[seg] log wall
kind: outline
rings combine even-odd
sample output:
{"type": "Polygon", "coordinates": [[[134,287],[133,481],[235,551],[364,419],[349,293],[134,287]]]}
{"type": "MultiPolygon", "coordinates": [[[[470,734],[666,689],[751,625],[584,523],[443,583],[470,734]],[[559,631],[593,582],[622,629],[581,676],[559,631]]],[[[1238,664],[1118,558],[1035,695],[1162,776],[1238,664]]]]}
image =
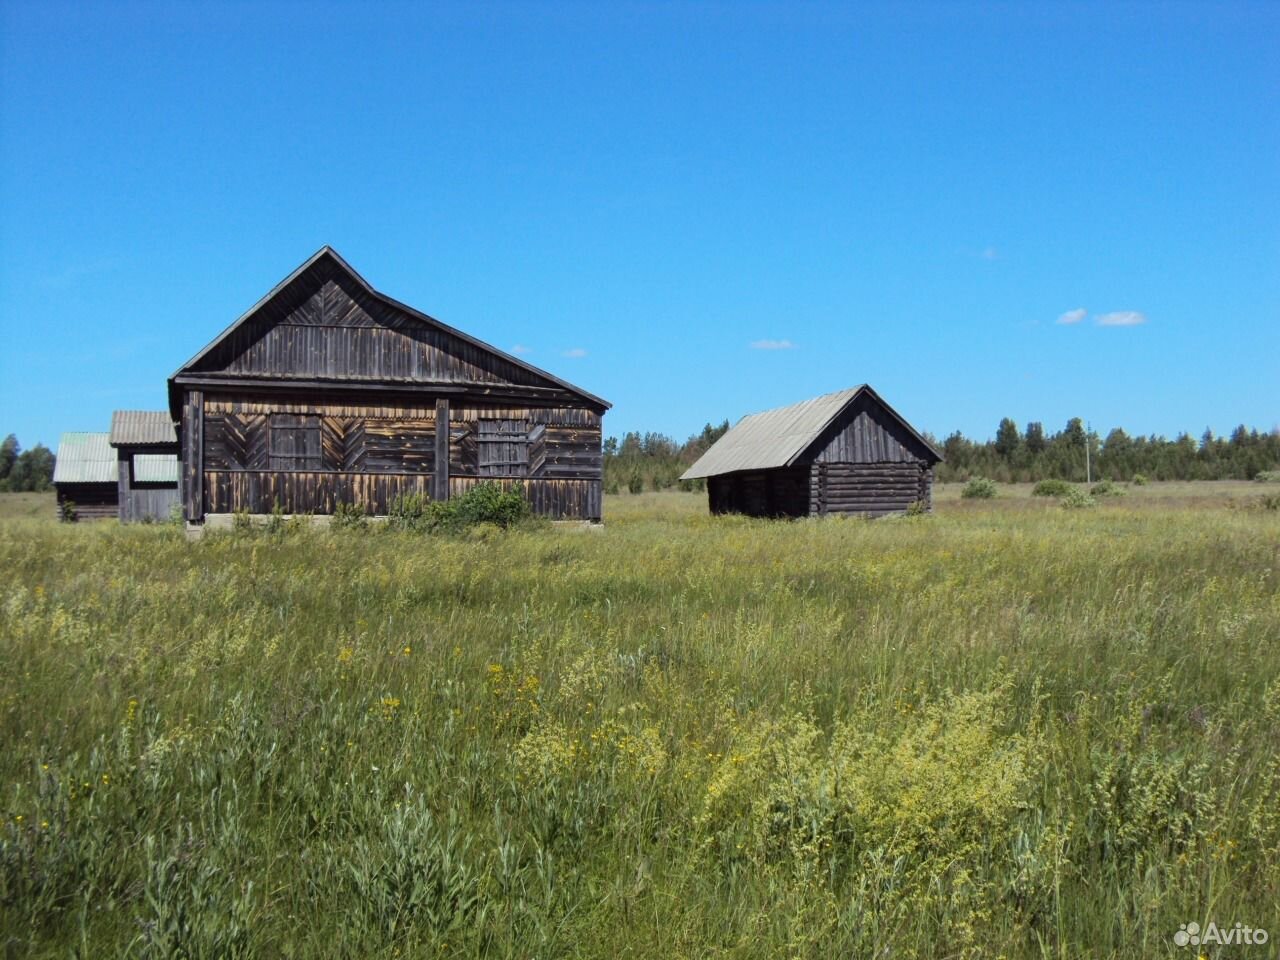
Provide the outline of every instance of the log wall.
{"type": "Polygon", "coordinates": [[[913,503],[922,502],[927,509],[931,508],[932,468],[923,462],[881,462],[864,464],[840,463],[814,464],[810,472],[810,510],[816,514],[858,514],[876,516],[905,512],[913,503]]]}
{"type": "Polygon", "coordinates": [[[117,517],[118,509],[117,484],[109,483],[62,483],[55,485],[57,509],[57,517],[61,518],[64,504],[69,502],[75,505],[77,520],[110,519],[117,517]]]}

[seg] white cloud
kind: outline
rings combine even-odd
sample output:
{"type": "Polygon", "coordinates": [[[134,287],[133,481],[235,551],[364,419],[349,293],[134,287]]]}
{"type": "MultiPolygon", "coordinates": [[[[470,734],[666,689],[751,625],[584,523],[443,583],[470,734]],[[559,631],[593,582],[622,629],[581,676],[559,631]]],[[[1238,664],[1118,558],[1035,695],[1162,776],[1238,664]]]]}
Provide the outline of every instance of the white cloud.
{"type": "Polygon", "coordinates": [[[562,355],[568,358],[581,358],[587,356],[587,350],[580,347],[576,347],[564,351],[562,355]]]}
{"type": "Polygon", "coordinates": [[[1143,324],[1147,322],[1146,315],[1138,311],[1119,311],[1107,313],[1097,317],[1097,324],[1103,326],[1134,326],[1143,324]]]}
{"type": "Polygon", "coordinates": [[[525,355],[531,352],[532,349],[522,344],[516,344],[512,349],[512,353],[518,356],[525,355]]]}
{"type": "Polygon", "coordinates": [[[795,344],[788,339],[762,339],[750,342],[750,348],[758,350],[783,350],[794,349],[795,344]]]}
{"type": "Polygon", "coordinates": [[[1057,323],[1062,324],[1075,324],[1080,322],[1087,316],[1087,312],[1085,308],[1076,308],[1063,313],[1057,318],[1057,323]]]}

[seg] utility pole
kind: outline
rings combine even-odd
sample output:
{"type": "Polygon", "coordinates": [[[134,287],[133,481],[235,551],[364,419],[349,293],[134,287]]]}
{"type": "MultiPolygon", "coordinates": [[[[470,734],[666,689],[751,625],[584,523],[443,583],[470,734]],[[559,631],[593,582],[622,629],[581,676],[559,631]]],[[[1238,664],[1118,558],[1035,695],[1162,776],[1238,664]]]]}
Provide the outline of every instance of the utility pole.
{"type": "Polygon", "coordinates": [[[1090,456],[1091,440],[1091,424],[1086,420],[1086,481],[1087,485],[1091,485],[1091,460],[1090,456]]]}

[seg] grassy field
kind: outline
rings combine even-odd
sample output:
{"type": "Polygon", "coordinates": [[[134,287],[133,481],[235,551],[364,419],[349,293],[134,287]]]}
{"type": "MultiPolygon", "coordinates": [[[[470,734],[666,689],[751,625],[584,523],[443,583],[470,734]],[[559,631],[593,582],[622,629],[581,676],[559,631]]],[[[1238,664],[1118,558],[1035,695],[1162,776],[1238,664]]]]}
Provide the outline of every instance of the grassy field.
{"type": "Polygon", "coordinates": [[[1268,928],[1272,945],[1200,948],[1208,956],[1271,957],[1280,933],[1280,517],[1249,484],[1151,485],[1079,511],[1008,489],[996,501],[960,501],[957,487],[940,488],[936,515],[917,519],[773,522],[707,517],[702,497],[669,493],[609,499],[603,531],[540,528],[433,538],[382,530],[225,533],[189,544],[176,528],[53,524],[52,500],[0,498],[0,932],[5,956],[274,957],[1195,957],[1171,938],[1188,921],[1268,928]]]}

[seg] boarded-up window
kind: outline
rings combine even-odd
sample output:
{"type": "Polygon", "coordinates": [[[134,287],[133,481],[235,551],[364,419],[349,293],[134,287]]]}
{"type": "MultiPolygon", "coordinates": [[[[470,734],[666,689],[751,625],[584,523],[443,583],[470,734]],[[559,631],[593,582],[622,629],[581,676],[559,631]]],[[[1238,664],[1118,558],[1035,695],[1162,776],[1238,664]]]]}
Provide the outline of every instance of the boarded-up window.
{"type": "Polygon", "coordinates": [[[494,419],[479,419],[476,434],[478,470],[480,476],[527,476],[529,463],[529,422],[524,420],[494,419]]]}
{"type": "Polygon", "coordinates": [[[322,456],[320,418],[313,415],[273,414],[270,421],[269,452],[270,469],[290,471],[316,471],[326,469],[322,456]]]}

